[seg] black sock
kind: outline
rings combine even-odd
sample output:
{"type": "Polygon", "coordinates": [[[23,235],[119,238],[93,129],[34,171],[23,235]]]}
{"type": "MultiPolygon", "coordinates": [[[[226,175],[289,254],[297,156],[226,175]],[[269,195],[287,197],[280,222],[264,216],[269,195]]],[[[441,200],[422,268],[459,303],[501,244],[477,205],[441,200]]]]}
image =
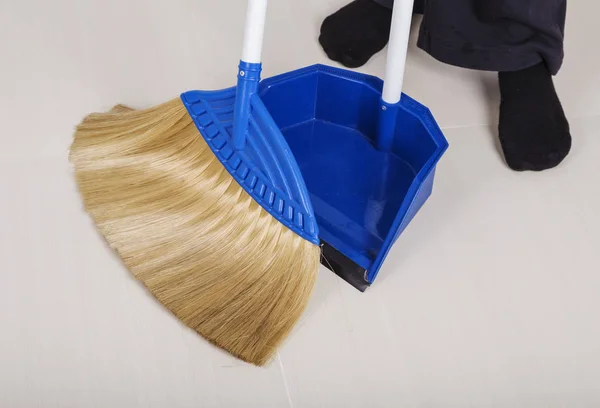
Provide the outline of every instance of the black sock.
{"type": "Polygon", "coordinates": [[[423,14],[424,12],[424,6],[425,0],[414,0],[413,5],[413,14],[423,14]]]}
{"type": "Polygon", "coordinates": [[[362,66],[376,53],[383,49],[389,38],[392,10],[382,6],[371,0],[356,0],[324,19],[322,24],[319,41],[329,58],[350,68],[356,68],[362,66]]]}
{"type": "Polygon", "coordinates": [[[520,171],[527,170],[540,171],[557,166],[569,153],[571,146],[571,136],[569,132],[569,125],[555,90],[551,75],[543,62],[535,66],[515,72],[499,72],[499,78],[501,97],[499,131],[500,140],[508,166],[514,170],[520,171]]]}
{"type": "MultiPolygon", "coordinates": [[[[350,68],[356,68],[362,66],[375,54],[385,47],[389,38],[392,11],[391,6],[393,2],[389,1],[390,7],[385,7],[372,0],[356,0],[326,18],[322,24],[319,41],[329,58],[350,68]]],[[[413,14],[423,14],[424,8],[424,0],[414,0],[413,14]]]]}

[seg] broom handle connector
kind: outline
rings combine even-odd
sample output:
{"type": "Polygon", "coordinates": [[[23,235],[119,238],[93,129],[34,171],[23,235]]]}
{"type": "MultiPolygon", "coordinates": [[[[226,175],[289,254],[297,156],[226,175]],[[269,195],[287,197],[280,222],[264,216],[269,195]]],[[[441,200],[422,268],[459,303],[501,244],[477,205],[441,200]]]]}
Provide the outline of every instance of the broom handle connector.
{"type": "Polygon", "coordinates": [[[243,43],[242,55],[238,71],[238,76],[234,114],[232,141],[234,150],[240,151],[245,148],[251,110],[251,101],[253,96],[257,91],[260,80],[262,46],[263,42],[265,21],[268,0],[248,0],[243,43]]]}
{"type": "Polygon", "coordinates": [[[378,120],[378,128],[375,143],[378,150],[385,152],[391,151],[397,133],[397,118],[402,91],[405,68],[409,39],[413,5],[413,0],[394,0],[386,66],[378,120]]]}
{"type": "Polygon", "coordinates": [[[242,56],[242,61],[249,63],[261,63],[261,57],[265,23],[268,0],[248,0],[244,37],[242,56]]]}
{"type": "Polygon", "coordinates": [[[395,104],[399,102],[401,97],[405,67],[410,31],[414,0],[394,0],[390,35],[387,54],[387,59],[382,96],[383,101],[388,104],[395,104]]]}

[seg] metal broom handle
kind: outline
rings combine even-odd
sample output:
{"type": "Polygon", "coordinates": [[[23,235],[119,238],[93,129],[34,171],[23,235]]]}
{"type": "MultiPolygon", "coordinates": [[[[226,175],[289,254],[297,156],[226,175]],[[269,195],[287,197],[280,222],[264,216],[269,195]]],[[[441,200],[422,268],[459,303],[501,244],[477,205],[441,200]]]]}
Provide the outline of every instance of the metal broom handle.
{"type": "Polygon", "coordinates": [[[389,104],[395,104],[399,102],[401,97],[409,39],[414,0],[394,0],[390,35],[387,54],[387,58],[382,97],[383,101],[389,104]]]}

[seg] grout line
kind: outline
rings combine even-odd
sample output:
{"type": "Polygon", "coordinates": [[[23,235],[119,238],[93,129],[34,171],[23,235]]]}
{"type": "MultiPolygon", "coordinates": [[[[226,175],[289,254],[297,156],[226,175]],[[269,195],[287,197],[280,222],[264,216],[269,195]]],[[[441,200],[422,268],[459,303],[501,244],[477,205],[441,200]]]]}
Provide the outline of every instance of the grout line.
{"type": "Polygon", "coordinates": [[[277,357],[282,375],[285,389],[287,397],[288,397],[289,405],[290,408],[293,408],[293,404],[288,384],[287,380],[282,361],[279,351],[277,351],[277,357]]]}
{"type": "Polygon", "coordinates": [[[459,125],[443,126],[439,126],[442,131],[446,130],[459,129],[473,128],[490,127],[495,125],[489,124],[471,124],[469,125],[459,125]]]}
{"type": "MultiPolygon", "coordinates": [[[[441,131],[448,130],[466,128],[490,127],[497,127],[499,124],[481,123],[476,124],[455,125],[445,126],[440,126],[441,131]]],[[[579,120],[593,119],[600,118],[600,114],[583,114],[579,115],[571,115],[566,117],[569,122],[579,120]]]]}

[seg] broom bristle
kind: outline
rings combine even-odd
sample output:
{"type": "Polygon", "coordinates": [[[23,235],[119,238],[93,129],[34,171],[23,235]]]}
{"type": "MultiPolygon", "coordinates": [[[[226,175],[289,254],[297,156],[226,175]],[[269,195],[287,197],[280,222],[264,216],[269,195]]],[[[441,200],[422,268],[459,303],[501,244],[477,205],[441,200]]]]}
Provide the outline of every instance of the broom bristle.
{"type": "Polygon", "coordinates": [[[276,220],[247,194],[220,163],[201,136],[180,100],[174,100],[146,110],[133,110],[119,105],[110,112],[90,115],[77,128],[70,154],[80,192],[87,210],[110,245],[117,251],[132,274],[146,286],[152,294],[184,323],[215,344],[241,359],[257,365],[265,364],[292,328],[305,308],[313,288],[319,263],[319,247],[303,239],[276,220]]]}

